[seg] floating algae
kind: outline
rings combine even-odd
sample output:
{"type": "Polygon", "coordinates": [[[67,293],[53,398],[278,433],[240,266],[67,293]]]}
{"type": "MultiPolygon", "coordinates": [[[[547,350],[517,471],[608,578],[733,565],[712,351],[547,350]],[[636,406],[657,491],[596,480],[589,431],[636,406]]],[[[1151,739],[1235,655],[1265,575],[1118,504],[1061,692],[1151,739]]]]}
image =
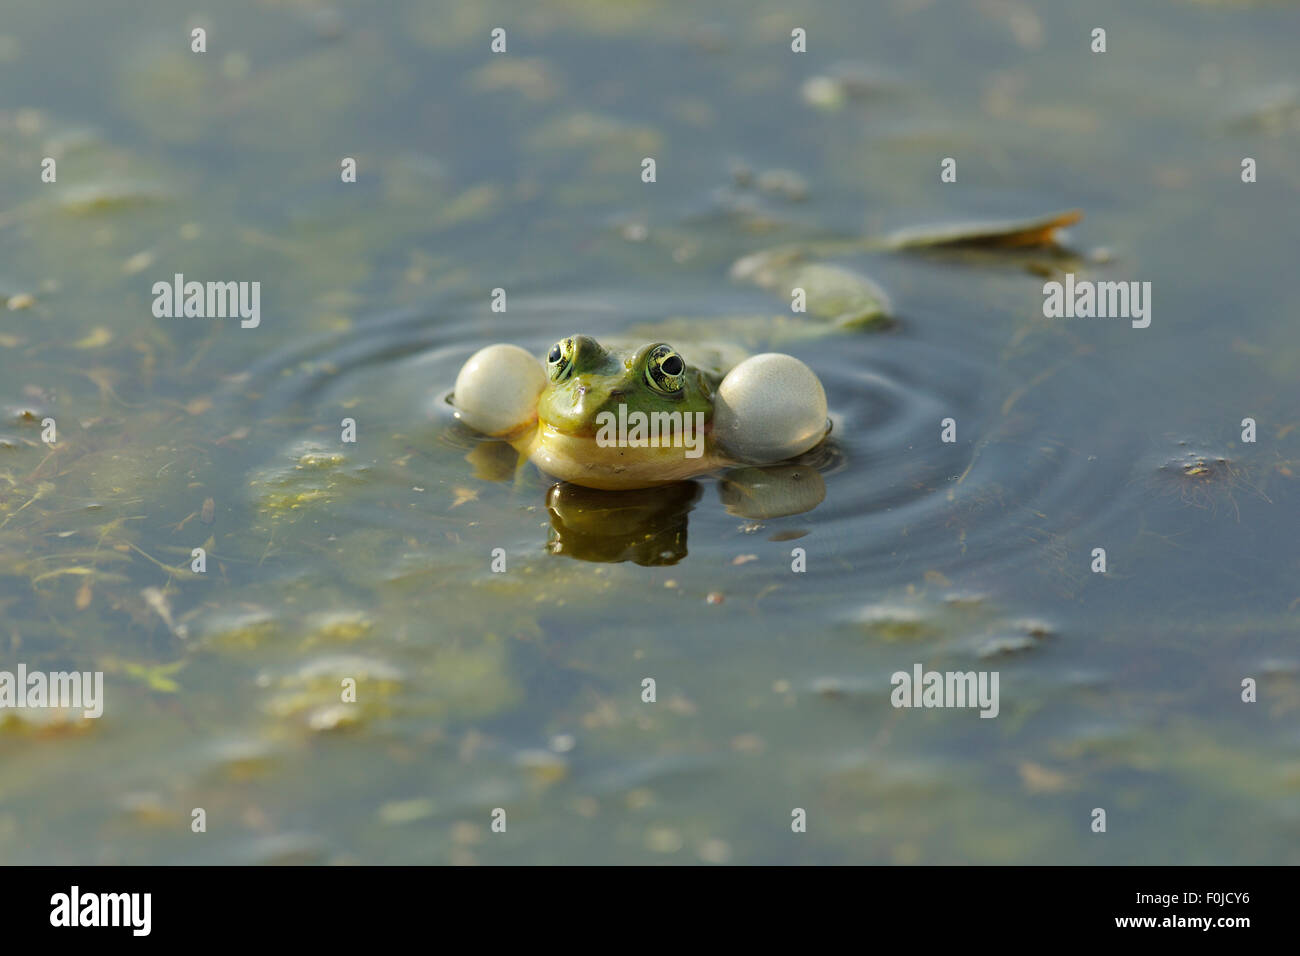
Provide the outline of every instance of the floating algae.
{"type": "Polygon", "coordinates": [[[749,281],[794,303],[802,302],[808,314],[825,321],[830,329],[883,328],[892,324],[890,301],[884,291],[872,280],[847,268],[818,262],[804,262],[798,248],[784,247],[747,256],[737,261],[730,272],[733,279],[749,281]]]}

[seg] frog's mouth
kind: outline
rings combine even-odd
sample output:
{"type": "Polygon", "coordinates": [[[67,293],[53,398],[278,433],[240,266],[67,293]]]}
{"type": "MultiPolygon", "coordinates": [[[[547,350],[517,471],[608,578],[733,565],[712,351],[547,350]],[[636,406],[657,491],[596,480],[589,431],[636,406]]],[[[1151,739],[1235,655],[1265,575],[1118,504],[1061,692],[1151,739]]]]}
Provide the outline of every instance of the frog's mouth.
{"type": "Polygon", "coordinates": [[[561,424],[547,420],[539,416],[537,423],[540,430],[546,434],[573,439],[587,439],[595,442],[598,429],[594,424],[584,424],[576,426],[567,424],[561,424]]]}
{"type": "Polygon", "coordinates": [[[676,451],[688,458],[702,458],[712,433],[712,424],[702,412],[681,412],[649,414],[638,412],[627,413],[622,407],[617,415],[612,412],[598,424],[586,424],[576,427],[551,421],[539,416],[538,423],[540,440],[572,443],[589,451],[593,447],[603,450],[651,452],[676,451]]]}
{"type": "Polygon", "coordinates": [[[619,435],[602,434],[593,428],[575,432],[539,419],[536,432],[526,453],[540,469],[559,478],[590,487],[614,489],[644,487],[686,479],[716,468],[719,464],[709,450],[710,425],[705,423],[703,433],[694,432],[694,421],[691,434],[678,443],[660,441],[658,445],[642,445],[629,441],[618,441],[619,435]]]}

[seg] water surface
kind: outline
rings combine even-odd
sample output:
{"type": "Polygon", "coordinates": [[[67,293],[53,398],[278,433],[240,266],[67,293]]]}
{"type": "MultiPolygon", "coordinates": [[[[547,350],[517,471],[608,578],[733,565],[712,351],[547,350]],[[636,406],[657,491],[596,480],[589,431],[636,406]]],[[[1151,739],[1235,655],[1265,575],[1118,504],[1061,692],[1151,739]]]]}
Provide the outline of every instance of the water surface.
{"type": "Polygon", "coordinates": [[[1300,99],[1293,52],[1300,11],[1285,5],[979,3],[547,3],[223,4],[204,21],[153,0],[101,5],[10,0],[0,38],[0,668],[104,670],[108,706],[99,722],[9,710],[0,723],[0,860],[12,863],[343,862],[1296,863],[1300,819],[1298,510],[1300,340],[1293,329],[1300,99]],[[655,331],[791,351],[822,376],[836,424],[821,506],[803,514],[758,521],[730,513],[713,478],[652,498],[621,536],[565,523],[565,507],[607,507],[511,463],[458,426],[444,401],[462,361],[483,344],[509,340],[540,353],[565,334],[647,335],[655,331]],[[788,302],[728,275],[740,257],[784,244],[859,239],[929,222],[1027,217],[1079,207],[1067,253],[900,253],[846,241],[820,259],[873,278],[893,301],[893,327],[814,338],[791,335],[788,302]],[[1064,273],[1153,283],[1153,324],[1042,318],[1042,283],[1064,273]],[[1000,672],[1001,715],[891,708],[890,674],[913,667],[1000,672]],[[262,282],[262,323],[153,317],[151,284],[173,277],[262,282]],[[1090,54],[1087,37],[1106,24],[1110,53],[1090,54]],[[508,29],[508,54],[488,54],[492,27],[508,29]],[[208,53],[188,52],[193,25],[208,27],[208,53]],[[789,52],[792,27],[809,30],[809,53],[789,52]],[[958,159],[958,183],[938,182],[942,157],[958,159]],[[207,574],[188,573],[192,548],[208,549],[207,574]],[[339,182],[341,157],[358,159],[358,182],[339,182]],[[1258,160],[1259,183],[1240,182],[1241,157],[1258,160]],[[40,183],[42,157],[57,157],[58,183],[40,183]],[[1108,833],[1089,832],[1092,808],[1107,808],[1108,833]],[[358,703],[340,704],[340,681],[358,680],[358,703]],[[1259,681],[1259,703],[1241,703],[1242,678],[1259,681]],[[640,182],[642,157],[657,158],[658,182],[640,182]],[[808,811],[808,833],[789,832],[794,807],[808,811]],[[55,447],[40,441],[43,418],[57,419],[55,447]],[[357,443],[339,442],[342,419],[357,421],[357,443]],[[495,807],[508,811],[507,833],[489,832],[495,807]],[[1258,442],[1241,442],[1242,418],[1258,421],[1258,442]],[[507,312],[490,311],[491,289],[507,289],[507,312]],[[190,833],[194,807],[207,810],[207,833],[190,833]],[[1108,552],[1107,574],[1090,572],[1095,547],[1108,552]],[[957,442],[938,440],[945,417],[957,420],[957,442]],[[641,702],[643,678],[656,679],[658,702],[641,702]]]}

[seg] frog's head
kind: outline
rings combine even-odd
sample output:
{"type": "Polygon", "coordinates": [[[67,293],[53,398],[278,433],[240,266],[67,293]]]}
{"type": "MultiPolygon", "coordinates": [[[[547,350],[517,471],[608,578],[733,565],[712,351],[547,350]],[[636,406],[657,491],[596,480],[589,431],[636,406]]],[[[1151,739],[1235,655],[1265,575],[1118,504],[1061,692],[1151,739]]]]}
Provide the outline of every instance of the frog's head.
{"type": "Polygon", "coordinates": [[[632,350],[607,349],[590,336],[576,335],[555,343],[546,356],[548,382],[538,401],[539,423],[567,436],[594,438],[605,421],[617,422],[621,405],[623,416],[638,411],[645,413],[703,413],[706,424],[712,416],[713,383],[707,375],[688,366],[682,355],[666,343],[651,343],[632,350]]]}
{"type": "Polygon", "coordinates": [[[705,471],[710,458],[707,444],[717,380],[712,374],[690,366],[679,352],[666,343],[653,343],[626,350],[607,348],[589,336],[575,335],[555,343],[546,356],[547,383],[537,401],[538,431],[532,459],[549,473],[593,487],[637,487],[680,479],[705,471]]]}

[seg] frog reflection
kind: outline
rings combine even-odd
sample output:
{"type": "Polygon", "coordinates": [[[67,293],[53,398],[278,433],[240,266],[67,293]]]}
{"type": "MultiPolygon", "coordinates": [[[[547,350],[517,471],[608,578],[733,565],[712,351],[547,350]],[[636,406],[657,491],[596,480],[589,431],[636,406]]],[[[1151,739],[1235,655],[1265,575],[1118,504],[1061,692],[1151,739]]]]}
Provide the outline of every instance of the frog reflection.
{"type": "MultiPolygon", "coordinates": [[[[550,553],[601,563],[630,561],[643,566],[674,565],[687,555],[688,514],[703,495],[700,482],[688,481],[651,489],[601,491],[563,482],[550,487],[546,499],[551,522],[547,548],[550,553]]],[[[825,498],[825,484],[819,471],[810,464],[791,463],[765,467],[738,468],[721,474],[718,485],[719,498],[730,515],[752,519],[766,519],[803,513],[816,507],[825,498]]]]}

